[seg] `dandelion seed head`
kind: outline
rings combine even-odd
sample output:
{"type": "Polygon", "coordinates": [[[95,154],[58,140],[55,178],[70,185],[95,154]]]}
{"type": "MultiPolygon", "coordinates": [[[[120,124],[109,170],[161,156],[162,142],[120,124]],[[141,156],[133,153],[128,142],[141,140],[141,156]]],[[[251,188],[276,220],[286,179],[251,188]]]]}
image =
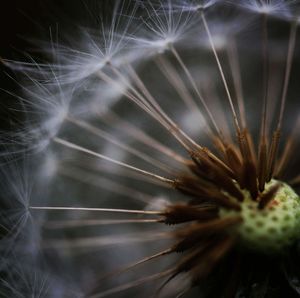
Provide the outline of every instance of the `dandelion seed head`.
{"type": "Polygon", "coordinates": [[[198,21],[194,14],[190,13],[185,13],[183,8],[179,11],[177,11],[175,2],[173,8],[173,2],[169,1],[165,3],[160,2],[156,3],[146,2],[142,4],[145,11],[145,15],[142,19],[144,25],[135,37],[134,41],[136,44],[137,48],[144,48],[146,51],[150,49],[155,52],[162,53],[169,49],[173,45],[185,39],[191,29],[198,21]]]}
{"type": "MultiPolygon", "coordinates": [[[[249,193],[244,195],[248,197],[243,204],[241,212],[243,223],[238,228],[237,232],[241,238],[241,242],[246,248],[261,251],[265,253],[271,254],[275,252],[281,251],[283,247],[289,246],[298,237],[299,229],[299,220],[300,212],[299,197],[289,185],[284,184],[276,195],[276,199],[264,210],[257,210],[257,204],[250,199],[249,193]]],[[[266,187],[266,191],[277,183],[276,181],[270,181],[266,187]]],[[[227,216],[229,214],[225,211],[223,216],[227,216]]]]}
{"type": "Polygon", "coordinates": [[[176,11],[185,11],[183,12],[192,11],[196,11],[208,9],[208,8],[213,6],[218,3],[219,0],[203,0],[199,1],[195,0],[178,0],[180,1],[174,0],[176,1],[172,1],[173,9],[176,11]]]}
{"type": "Polygon", "coordinates": [[[289,14],[290,16],[290,5],[292,5],[294,1],[272,0],[261,1],[257,0],[247,0],[245,1],[241,1],[240,5],[245,8],[252,11],[257,13],[276,16],[282,18],[286,18],[289,14]]]}
{"type": "MultiPolygon", "coordinates": [[[[5,231],[0,243],[1,257],[9,260],[12,254],[24,253],[24,259],[27,255],[33,258],[39,254],[40,229],[43,221],[43,214],[41,214],[33,220],[29,209],[30,205],[36,198],[35,186],[33,177],[42,185],[45,181],[38,175],[38,171],[33,161],[23,152],[16,151],[5,155],[2,161],[1,175],[2,201],[1,201],[3,208],[1,212],[1,220],[0,227],[5,231]],[[30,172],[34,167],[36,171],[34,174],[30,172]]],[[[37,162],[38,158],[34,161],[37,162]]]]}
{"type": "MultiPolygon", "coordinates": [[[[42,156],[31,169],[37,174],[32,193],[26,195],[24,207],[31,221],[37,221],[35,232],[23,254],[32,253],[38,269],[45,259],[50,272],[55,272],[61,295],[73,293],[65,289],[77,284],[81,296],[98,297],[114,296],[126,291],[140,297],[148,295],[180,297],[196,287],[215,298],[225,294],[229,297],[250,290],[254,278],[261,273],[273,282],[282,279],[282,264],[287,265],[285,258],[291,254],[299,241],[299,172],[296,151],[300,124],[295,96],[299,93],[294,80],[297,73],[298,27],[287,14],[291,3],[282,1],[243,1],[229,5],[226,1],[128,1],[117,1],[107,26],[103,22],[94,30],[84,26],[77,41],[72,36],[65,42],[56,44],[47,50],[55,55],[52,63],[17,63],[27,78],[21,102],[26,115],[23,128],[18,132],[29,145],[28,155],[35,159],[37,152],[42,156]],[[244,37],[239,35],[257,22],[259,29],[244,37]],[[279,26],[283,31],[281,40],[271,37],[279,26]],[[221,284],[217,287],[210,287],[210,280],[221,284]],[[65,270],[54,268],[60,263],[65,270]],[[283,39],[285,46],[277,50],[283,39]],[[250,34],[252,39],[243,43],[250,34]],[[266,15],[277,16],[270,20],[266,15]],[[247,14],[242,8],[252,11],[247,14]]],[[[284,289],[291,287],[291,274],[286,274],[284,289]]],[[[13,185],[22,194],[22,185],[13,185]]],[[[268,287],[262,283],[265,292],[268,287]]]]}

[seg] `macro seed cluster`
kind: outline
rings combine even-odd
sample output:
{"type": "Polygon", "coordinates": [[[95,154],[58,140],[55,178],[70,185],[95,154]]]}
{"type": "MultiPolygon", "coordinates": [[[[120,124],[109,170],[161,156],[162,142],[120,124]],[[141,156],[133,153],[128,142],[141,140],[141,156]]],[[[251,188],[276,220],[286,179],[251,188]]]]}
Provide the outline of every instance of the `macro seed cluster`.
{"type": "MultiPolygon", "coordinates": [[[[263,209],[259,209],[259,203],[252,200],[249,192],[244,191],[245,200],[242,204],[240,212],[243,222],[238,226],[234,232],[238,233],[241,239],[244,249],[258,250],[265,253],[269,254],[281,252],[281,250],[292,244],[299,237],[300,219],[300,202],[299,197],[290,186],[282,182],[276,194],[275,198],[263,209]]],[[[267,183],[265,191],[280,182],[273,180],[271,182],[267,183]]],[[[221,216],[229,216],[227,215],[233,212],[224,211],[221,216]]]]}
{"type": "Polygon", "coordinates": [[[6,148],[2,183],[6,190],[6,202],[10,208],[3,225],[9,232],[1,244],[5,260],[0,268],[0,283],[4,285],[6,297],[36,297],[117,297],[128,290],[128,297],[186,297],[197,288],[203,297],[288,297],[299,294],[300,275],[297,270],[298,245],[300,240],[299,158],[297,152],[300,130],[298,69],[300,1],[264,0],[225,1],[219,0],[126,0],[118,1],[102,11],[103,17],[88,9],[89,16],[95,14],[97,28],[81,27],[61,41],[50,32],[50,43],[41,43],[45,57],[36,60],[29,54],[24,61],[3,60],[6,66],[24,75],[20,83],[23,94],[16,96],[25,118],[12,134],[2,137],[6,148]],[[23,261],[10,272],[16,258],[23,261]]]}

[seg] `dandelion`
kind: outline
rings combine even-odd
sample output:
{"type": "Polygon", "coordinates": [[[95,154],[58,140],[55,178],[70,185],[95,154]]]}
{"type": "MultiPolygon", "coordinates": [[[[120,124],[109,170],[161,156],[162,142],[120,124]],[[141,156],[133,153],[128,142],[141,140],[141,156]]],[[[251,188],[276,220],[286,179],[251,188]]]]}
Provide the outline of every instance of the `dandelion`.
{"type": "MultiPolygon", "coordinates": [[[[76,48],[78,41],[67,47],[52,41],[50,49],[56,61],[41,64],[6,61],[7,66],[23,71],[27,80],[21,83],[23,94],[17,97],[27,117],[23,129],[12,136],[22,146],[13,152],[41,161],[33,167],[39,174],[35,186],[38,195],[26,196],[26,205],[22,208],[31,221],[36,222],[38,236],[30,242],[36,252],[31,266],[51,274],[51,278],[60,291],[47,293],[53,297],[115,297],[121,295],[140,297],[199,297],[291,297],[299,295],[298,248],[300,235],[299,162],[297,150],[300,121],[298,95],[298,25],[297,4],[293,1],[218,1],[164,1],[117,2],[112,12],[111,21],[107,29],[103,21],[97,30],[81,29],[80,47],[76,48]]],[[[22,235],[21,243],[30,232],[21,227],[22,235]]]]}

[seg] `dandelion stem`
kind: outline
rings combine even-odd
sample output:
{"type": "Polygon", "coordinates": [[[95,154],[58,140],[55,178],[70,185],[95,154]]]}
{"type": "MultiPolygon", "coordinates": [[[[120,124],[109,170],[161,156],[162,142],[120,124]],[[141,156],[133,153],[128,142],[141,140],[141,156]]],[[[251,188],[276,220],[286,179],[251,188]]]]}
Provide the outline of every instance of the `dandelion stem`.
{"type": "Polygon", "coordinates": [[[173,268],[165,271],[161,272],[145,277],[142,278],[132,282],[119,286],[95,295],[89,296],[89,298],[100,298],[108,296],[131,288],[136,287],[150,281],[157,279],[159,279],[171,273],[174,269],[173,268]]]}
{"type": "MultiPolygon", "coordinates": [[[[117,172],[116,170],[115,172],[113,165],[111,168],[111,164],[107,165],[107,164],[104,160],[104,163],[96,163],[98,164],[92,163],[92,164],[84,160],[82,161],[77,160],[72,162],[71,166],[68,162],[61,163],[63,168],[66,164],[66,166],[72,168],[74,165],[76,171],[79,167],[84,169],[88,171],[93,170],[97,172],[98,173],[106,173],[123,177],[135,179],[134,180],[142,181],[160,186],[169,188],[169,185],[159,180],[154,179],[151,177],[143,175],[139,175],[141,174],[139,173],[126,168],[118,168],[117,172]]],[[[62,174],[65,174],[64,170],[62,170],[64,173],[62,174]]],[[[94,184],[93,182],[90,184],[94,184]]]]}
{"type": "Polygon", "coordinates": [[[67,210],[76,211],[88,211],[103,212],[122,213],[145,214],[156,215],[161,215],[164,213],[161,211],[152,211],[124,209],[104,208],[95,208],[77,207],[73,207],[53,206],[30,206],[29,209],[36,210],[41,210],[60,211],[69,211],[67,210]]]}
{"type": "MultiPolygon", "coordinates": [[[[195,112],[195,111],[199,114],[199,119],[203,119],[203,116],[197,104],[189,92],[185,84],[174,67],[172,65],[163,55],[158,55],[155,60],[156,64],[159,69],[165,76],[172,86],[177,92],[180,96],[183,101],[190,110],[190,111],[195,112]]],[[[211,135],[212,132],[209,126],[205,123],[206,124],[206,128],[211,135]]]]}
{"type": "Polygon", "coordinates": [[[144,132],[143,130],[138,127],[133,125],[127,121],[123,119],[112,111],[108,111],[105,116],[102,120],[105,123],[109,123],[109,121],[115,122],[117,121],[121,124],[117,126],[119,128],[140,142],[148,146],[153,148],[171,158],[174,159],[180,163],[186,164],[187,160],[182,156],[177,153],[173,150],[171,148],[167,147],[149,135],[144,132]]]}
{"type": "Polygon", "coordinates": [[[201,16],[205,29],[207,33],[212,50],[217,63],[218,68],[222,79],[223,83],[231,109],[235,125],[236,129],[238,133],[241,131],[236,113],[233,103],[232,99],[228,86],[223,69],[218,56],[211,33],[206,20],[205,15],[203,11],[201,11],[201,16]]]}
{"type": "Polygon", "coordinates": [[[156,111],[166,122],[174,132],[177,132],[180,136],[184,138],[184,140],[188,142],[193,147],[199,148],[200,146],[192,139],[178,127],[178,126],[162,109],[147,89],[143,82],[139,76],[129,63],[128,65],[127,65],[132,76],[148,100],[154,107],[156,111]]]}
{"type": "Polygon", "coordinates": [[[246,123],[246,115],[245,111],[244,100],[242,84],[241,76],[240,67],[238,56],[238,52],[235,40],[236,39],[232,38],[227,48],[227,52],[228,58],[232,73],[233,81],[236,93],[239,111],[241,122],[243,128],[246,128],[247,124],[246,123]]]}
{"type": "Polygon", "coordinates": [[[288,137],[287,138],[283,152],[279,159],[276,167],[276,171],[275,176],[277,177],[282,175],[292,155],[293,150],[295,147],[296,140],[296,136],[299,131],[300,127],[300,115],[299,115],[296,121],[296,123],[292,131],[288,137]]]}
{"type": "Polygon", "coordinates": [[[291,180],[289,182],[290,185],[294,185],[294,186],[296,185],[300,185],[300,174],[298,175],[291,180]]]}
{"type": "Polygon", "coordinates": [[[297,22],[295,21],[291,24],[289,42],[288,47],[288,51],[286,63],[286,68],[285,72],[284,83],[281,100],[280,112],[277,130],[281,129],[286,100],[289,82],[290,75],[292,66],[292,63],[295,46],[297,29],[297,22]]]}
{"type": "Polygon", "coordinates": [[[85,171],[72,167],[66,167],[64,166],[59,168],[59,174],[69,177],[78,181],[86,183],[93,186],[103,188],[101,189],[106,189],[111,192],[119,195],[128,197],[128,198],[136,200],[140,202],[148,204],[153,198],[153,197],[145,193],[137,191],[136,189],[123,185],[111,179],[106,178],[91,174],[89,172],[85,171]]]}
{"type": "Polygon", "coordinates": [[[267,107],[268,89],[268,70],[269,72],[268,65],[268,37],[267,18],[267,14],[263,14],[262,25],[263,29],[262,30],[262,47],[263,67],[263,104],[262,115],[261,134],[261,138],[265,138],[266,136],[267,107]]]}
{"type": "MultiPolygon", "coordinates": [[[[116,270],[105,274],[97,279],[98,282],[103,280],[104,279],[109,278],[113,276],[119,275],[128,271],[140,265],[155,259],[159,258],[159,257],[167,255],[175,251],[174,250],[173,248],[169,248],[154,254],[150,256],[148,256],[142,259],[131,264],[125,266],[116,270]]],[[[95,292],[95,291],[96,290],[92,291],[95,292]]]]}
{"type": "Polygon", "coordinates": [[[104,139],[134,155],[147,162],[153,165],[169,174],[170,174],[175,171],[174,170],[170,168],[165,164],[164,164],[159,161],[154,159],[148,155],[121,142],[115,139],[108,133],[99,128],[92,125],[86,122],[77,119],[71,116],[67,116],[67,120],[81,128],[86,130],[104,139]]]}
{"type": "MultiPolygon", "coordinates": [[[[187,151],[190,151],[191,149],[188,143],[194,147],[201,147],[197,144],[182,131],[169,117],[165,118],[166,114],[162,112],[161,108],[157,109],[158,104],[156,102],[155,107],[151,104],[135,89],[129,84],[127,84],[128,88],[133,90],[134,95],[127,91],[122,92],[126,97],[136,104],[162,125],[187,151]]],[[[113,79],[102,72],[97,73],[101,79],[110,84],[117,85],[113,79]]],[[[122,76],[118,69],[116,71],[122,76]]]]}
{"type": "Polygon", "coordinates": [[[132,166],[122,162],[116,160],[104,155],[98,153],[80,146],[62,139],[57,137],[53,138],[54,142],[58,143],[69,148],[82,152],[83,152],[96,157],[110,162],[129,169],[139,173],[143,175],[148,176],[173,186],[174,180],[169,179],[155,174],[138,168],[132,166]]]}
{"type": "Polygon", "coordinates": [[[117,220],[111,219],[99,219],[91,219],[83,220],[85,219],[81,220],[59,221],[50,221],[45,224],[45,228],[50,229],[59,229],[85,227],[95,226],[106,225],[111,225],[139,223],[158,223],[162,221],[161,219],[121,219],[117,220]]]}
{"type": "Polygon", "coordinates": [[[136,243],[140,243],[163,240],[162,241],[170,239],[171,235],[169,233],[153,230],[155,231],[133,233],[129,234],[123,234],[112,236],[113,235],[103,236],[85,237],[77,238],[72,240],[68,240],[52,239],[48,241],[45,241],[43,246],[45,249],[50,248],[73,248],[77,250],[76,253],[80,253],[80,250],[85,249],[97,249],[103,248],[108,246],[121,245],[132,245],[136,243]]]}
{"type": "Polygon", "coordinates": [[[259,191],[263,192],[267,176],[268,164],[267,155],[268,141],[266,127],[267,120],[268,96],[268,76],[269,72],[268,53],[268,41],[267,14],[263,14],[262,25],[263,29],[262,30],[262,46],[263,68],[263,90],[262,103],[263,101],[262,108],[261,125],[260,134],[258,158],[258,177],[259,191]]]}
{"type": "Polygon", "coordinates": [[[292,66],[292,63],[295,46],[296,38],[297,26],[297,22],[294,21],[291,25],[290,32],[287,57],[285,73],[283,90],[282,92],[280,108],[278,124],[276,129],[273,134],[269,155],[267,177],[267,181],[270,181],[272,177],[274,171],[276,158],[278,149],[281,131],[283,117],[285,106],[286,101],[289,82],[290,74],[292,66]]]}
{"type": "Polygon", "coordinates": [[[195,81],[192,76],[190,72],[184,63],[176,49],[172,46],[171,49],[172,52],[182,68],[186,74],[193,88],[201,102],[205,109],[214,127],[220,138],[220,139],[224,141],[224,137],[213,116],[204,99],[197,86],[195,81]]]}

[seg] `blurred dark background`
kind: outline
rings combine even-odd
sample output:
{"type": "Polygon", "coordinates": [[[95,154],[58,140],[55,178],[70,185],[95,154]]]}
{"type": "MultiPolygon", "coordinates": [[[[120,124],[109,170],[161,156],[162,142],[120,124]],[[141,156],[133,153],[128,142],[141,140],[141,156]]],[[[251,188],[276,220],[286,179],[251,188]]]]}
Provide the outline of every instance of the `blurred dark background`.
{"type": "MultiPolygon", "coordinates": [[[[32,0],[10,0],[1,2],[0,17],[0,35],[1,39],[0,54],[1,59],[22,60],[26,51],[30,45],[30,40],[37,38],[51,26],[58,22],[58,17],[55,21],[56,15],[51,13],[51,9],[65,10],[68,1],[70,3],[74,1],[32,0]]],[[[12,95],[7,92],[17,93],[18,84],[13,80],[17,78],[17,74],[1,63],[0,80],[0,129],[5,131],[11,129],[13,125],[11,122],[21,117],[20,113],[15,109],[15,101],[12,95]]]]}
{"type": "MultiPolygon", "coordinates": [[[[67,31],[70,32],[80,23],[82,25],[90,25],[99,21],[96,16],[101,15],[109,19],[110,17],[110,9],[116,1],[77,0],[6,0],[1,2],[0,11],[0,56],[2,61],[6,59],[9,60],[23,61],[27,54],[34,52],[33,57],[36,59],[43,58],[41,52],[36,52],[36,46],[41,41],[50,41],[50,32],[59,36],[67,31]]],[[[16,100],[7,92],[18,93],[19,86],[16,82],[18,75],[0,62],[0,131],[12,129],[12,121],[15,122],[22,117],[21,113],[17,111],[16,100]]]]}

